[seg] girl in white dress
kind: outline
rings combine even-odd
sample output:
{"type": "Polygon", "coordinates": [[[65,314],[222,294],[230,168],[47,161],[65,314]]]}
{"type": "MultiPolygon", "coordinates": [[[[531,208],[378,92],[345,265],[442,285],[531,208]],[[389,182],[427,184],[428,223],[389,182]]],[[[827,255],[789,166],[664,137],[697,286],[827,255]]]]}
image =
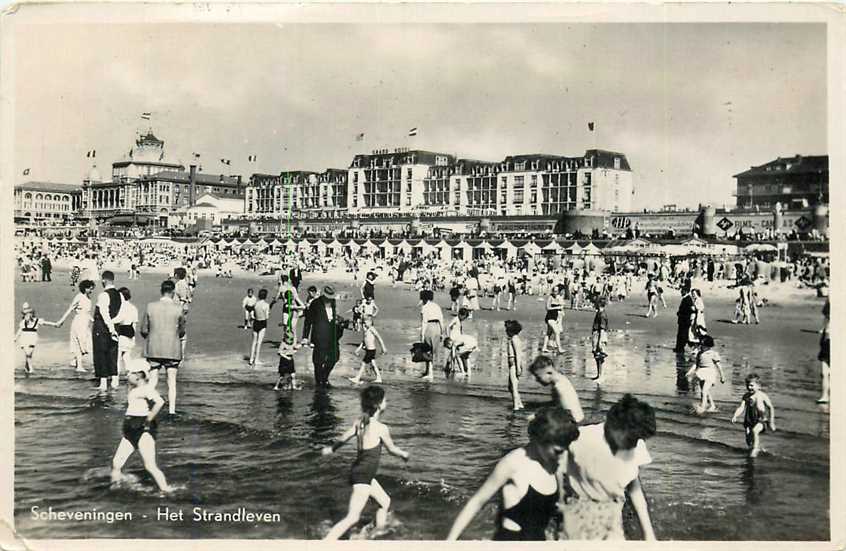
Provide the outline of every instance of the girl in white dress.
{"type": "Polygon", "coordinates": [[[83,357],[91,353],[92,349],[92,331],[91,326],[93,318],[91,295],[96,286],[92,280],[83,280],[79,285],[79,293],[75,296],[67,310],[57,323],[60,327],[73,311],[75,315],[71,325],[70,336],[70,350],[74,357],[73,367],[79,372],[87,372],[83,365],[83,357]]]}

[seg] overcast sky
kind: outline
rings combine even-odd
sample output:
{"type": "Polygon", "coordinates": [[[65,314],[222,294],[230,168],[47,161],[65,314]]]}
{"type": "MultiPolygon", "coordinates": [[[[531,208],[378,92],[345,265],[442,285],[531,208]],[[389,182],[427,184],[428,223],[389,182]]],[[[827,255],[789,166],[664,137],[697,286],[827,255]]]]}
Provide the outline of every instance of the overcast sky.
{"type": "Polygon", "coordinates": [[[406,146],[496,161],[509,154],[544,153],[577,156],[593,146],[625,153],[635,174],[635,207],[694,206],[700,202],[733,205],[733,174],[781,155],[826,154],[826,41],[824,25],[800,24],[551,24],[476,25],[41,25],[16,27],[16,159],[18,182],[28,179],[78,183],[90,167],[84,152],[95,148],[102,176],[110,176],[110,164],[127,154],[138,131],[146,126],[139,114],[150,111],[154,133],[164,140],[168,156],[188,164],[193,151],[201,153],[204,172],[223,173],[220,157],[233,159],[225,173],[276,172],[293,169],[347,168],[354,154],[376,148],[406,146]],[[417,138],[406,137],[411,127],[419,127],[417,138]],[[587,122],[595,120],[596,132],[588,133],[587,122]],[[367,135],[364,143],[354,141],[360,131],[367,135]],[[247,163],[250,154],[258,155],[258,163],[247,163]]]}

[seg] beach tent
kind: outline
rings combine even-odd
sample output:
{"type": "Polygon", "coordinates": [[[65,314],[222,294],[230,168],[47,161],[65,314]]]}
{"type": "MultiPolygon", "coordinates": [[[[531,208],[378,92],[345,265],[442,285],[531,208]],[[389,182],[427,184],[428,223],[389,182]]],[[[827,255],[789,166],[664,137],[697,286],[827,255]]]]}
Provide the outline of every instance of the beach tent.
{"type": "Polygon", "coordinates": [[[343,246],[336,238],[332,242],[327,245],[327,249],[335,256],[340,256],[343,252],[343,246]]]}
{"type": "Polygon", "coordinates": [[[344,249],[345,253],[351,256],[357,255],[360,249],[361,249],[361,245],[354,240],[350,238],[344,245],[344,249]]]}
{"type": "Polygon", "coordinates": [[[368,253],[370,253],[375,254],[379,252],[379,247],[373,243],[368,239],[363,243],[362,248],[363,249],[368,253]]]}
{"type": "Polygon", "coordinates": [[[268,243],[264,238],[260,238],[256,243],[259,247],[265,247],[269,244],[268,243]]]}
{"type": "Polygon", "coordinates": [[[518,248],[526,254],[532,256],[536,255],[541,253],[541,248],[536,244],[532,241],[530,241],[518,248]]]}
{"type": "Polygon", "coordinates": [[[452,248],[452,258],[456,260],[460,260],[467,261],[472,259],[473,251],[473,247],[468,243],[463,240],[456,244],[452,248]]]}
{"type": "Polygon", "coordinates": [[[774,245],[762,243],[748,245],[744,250],[746,252],[777,252],[778,248],[774,245]]]}
{"type": "Polygon", "coordinates": [[[577,243],[579,242],[574,242],[573,244],[566,248],[566,250],[570,252],[570,254],[576,255],[581,253],[582,249],[582,247],[577,243]]]}
{"type": "Polygon", "coordinates": [[[452,248],[446,241],[442,239],[435,246],[438,252],[439,257],[442,259],[451,259],[451,252],[452,248]]]}
{"type": "Polygon", "coordinates": [[[415,243],[414,248],[417,254],[422,256],[426,256],[437,250],[436,247],[428,243],[424,238],[415,243]]]}
{"type": "Polygon", "coordinates": [[[561,245],[556,241],[554,240],[549,242],[549,243],[542,247],[542,251],[545,251],[560,252],[562,249],[561,245]]]}
{"type": "Polygon", "coordinates": [[[503,241],[503,242],[496,246],[497,249],[504,250],[506,259],[510,259],[516,257],[517,253],[517,247],[507,239],[503,241]]]}
{"type": "Polygon", "coordinates": [[[586,255],[597,255],[601,254],[601,250],[597,246],[592,243],[589,243],[582,249],[581,254],[586,255]]]}
{"type": "Polygon", "coordinates": [[[289,238],[285,243],[285,248],[288,250],[294,250],[297,248],[297,244],[291,239],[289,238]]]}
{"type": "Polygon", "coordinates": [[[310,244],[307,240],[303,240],[298,243],[297,244],[297,249],[302,252],[308,252],[311,246],[311,242],[310,244]]]}
{"type": "Polygon", "coordinates": [[[411,252],[413,247],[405,240],[403,240],[395,247],[405,255],[409,255],[411,252]]]}
{"type": "Polygon", "coordinates": [[[380,248],[382,256],[386,258],[394,255],[395,250],[395,246],[386,238],[383,242],[379,244],[379,248],[380,248]]]}
{"type": "Polygon", "coordinates": [[[480,258],[486,255],[493,250],[493,246],[486,241],[482,241],[482,242],[478,244],[473,247],[473,258],[480,258]]]}

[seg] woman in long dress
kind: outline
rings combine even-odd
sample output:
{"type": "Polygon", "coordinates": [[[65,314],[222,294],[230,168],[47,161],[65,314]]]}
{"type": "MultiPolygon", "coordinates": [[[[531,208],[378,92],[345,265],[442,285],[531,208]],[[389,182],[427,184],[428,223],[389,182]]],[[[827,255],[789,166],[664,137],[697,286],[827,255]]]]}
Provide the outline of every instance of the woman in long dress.
{"type": "Polygon", "coordinates": [[[688,340],[690,344],[698,344],[703,336],[708,333],[705,315],[705,307],[700,289],[691,289],[692,307],[689,334],[688,340]]]}
{"type": "Polygon", "coordinates": [[[77,372],[84,372],[88,371],[83,367],[83,357],[92,353],[92,331],[91,326],[93,319],[93,305],[90,297],[95,287],[95,282],[86,279],[79,283],[79,292],[73,299],[68,309],[57,323],[61,325],[71,313],[75,314],[70,331],[70,350],[74,357],[74,367],[77,372]]]}

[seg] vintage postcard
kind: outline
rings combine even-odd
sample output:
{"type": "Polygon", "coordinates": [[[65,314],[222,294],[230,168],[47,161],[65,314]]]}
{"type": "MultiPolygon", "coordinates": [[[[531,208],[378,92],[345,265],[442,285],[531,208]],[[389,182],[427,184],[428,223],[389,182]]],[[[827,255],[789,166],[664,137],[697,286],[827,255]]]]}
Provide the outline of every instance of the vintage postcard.
{"type": "Polygon", "coordinates": [[[832,336],[839,323],[838,247],[843,190],[844,15],[837,5],[689,4],[187,3],[26,3],[6,7],[1,19],[2,61],[2,267],[5,367],[2,382],[2,549],[281,547],[347,547],[459,545],[548,541],[549,548],[764,548],[843,549],[844,382],[832,336]]]}

